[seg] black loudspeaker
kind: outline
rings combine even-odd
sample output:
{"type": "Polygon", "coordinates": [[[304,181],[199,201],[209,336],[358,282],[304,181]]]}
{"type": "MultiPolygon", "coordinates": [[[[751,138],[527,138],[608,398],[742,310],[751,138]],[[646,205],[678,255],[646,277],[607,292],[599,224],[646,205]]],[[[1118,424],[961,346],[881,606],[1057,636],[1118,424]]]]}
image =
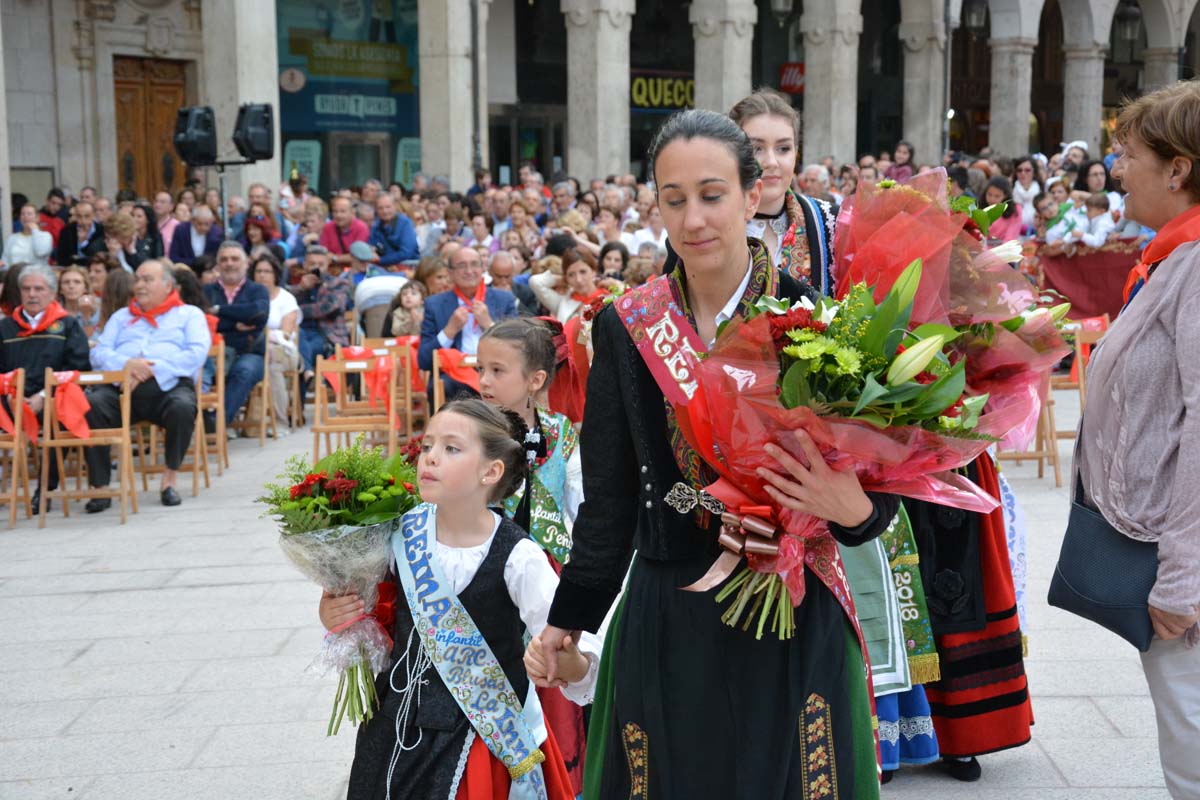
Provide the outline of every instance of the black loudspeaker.
{"type": "Polygon", "coordinates": [[[214,164],[217,159],[217,150],[215,116],[212,108],[207,106],[180,108],[177,113],[174,140],[174,146],[180,158],[190,166],[205,166],[214,164]]]}
{"type": "Polygon", "coordinates": [[[273,112],[271,104],[243,104],[239,109],[233,139],[239,153],[246,159],[251,161],[272,159],[274,155],[273,112]]]}

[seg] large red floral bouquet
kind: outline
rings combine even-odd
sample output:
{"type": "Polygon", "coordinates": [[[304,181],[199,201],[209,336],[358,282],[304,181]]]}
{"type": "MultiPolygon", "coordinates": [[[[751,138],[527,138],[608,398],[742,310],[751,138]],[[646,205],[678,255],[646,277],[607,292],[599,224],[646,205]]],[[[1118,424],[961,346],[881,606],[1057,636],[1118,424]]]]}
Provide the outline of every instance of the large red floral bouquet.
{"type": "Polygon", "coordinates": [[[852,216],[843,220],[840,297],[797,306],[765,297],[755,314],[724,326],[713,349],[696,365],[697,388],[688,403],[675,408],[681,429],[697,453],[716,453],[709,463],[721,477],[697,496],[667,498],[680,509],[699,503],[722,514],[722,556],[692,589],[707,590],[731,576],[744,556],[748,564],[717,593],[718,602],[731,601],[723,618],[730,625],[754,626],[759,638],[768,627],[781,639],[792,636],[793,616],[786,605],[798,606],[805,594],[804,569],[812,569],[848,607],[836,546],[824,520],[776,505],[766,492],[757,470],[778,468],[763,446],[771,441],[805,464],[807,459],[792,431],[805,430],[832,469],[855,471],[864,490],[899,494],[983,513],[993,510],[998,502],[955,471],[1037,417],[1037,392],[1029,390],[1065,351],[1051,312],[1034,308],[1032,288],[996,254],[986,251],[965,227],[971,216],[948,209],[943,175],[937,185],[866,187],[852,216]]]}

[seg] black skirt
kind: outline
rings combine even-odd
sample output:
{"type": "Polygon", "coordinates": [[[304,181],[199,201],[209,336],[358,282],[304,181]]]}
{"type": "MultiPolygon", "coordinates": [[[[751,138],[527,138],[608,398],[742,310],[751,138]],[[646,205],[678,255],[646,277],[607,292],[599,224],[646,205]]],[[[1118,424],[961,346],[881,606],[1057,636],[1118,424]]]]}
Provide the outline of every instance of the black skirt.
{"type": "Polygon", "coordinates": [[[869,696],[860,645],[837,600],[812,572],[807,572],[806,599],[796,611],[795,637],[782,642],[767,630],[760,642],[753,633],[724,625],[714,592],[694,593],[679,590],[704,574],[712,559],[664,562],[638,557],[630,575],[624,607],[611,651],[613,681],[608,738],[603,743],[589,742],[589,756],[604,759],[598,786],[586,788],[588,798],[745,798],[749,800],[806,800],[813,797],[878,799],[879,787],[869,696]]]}

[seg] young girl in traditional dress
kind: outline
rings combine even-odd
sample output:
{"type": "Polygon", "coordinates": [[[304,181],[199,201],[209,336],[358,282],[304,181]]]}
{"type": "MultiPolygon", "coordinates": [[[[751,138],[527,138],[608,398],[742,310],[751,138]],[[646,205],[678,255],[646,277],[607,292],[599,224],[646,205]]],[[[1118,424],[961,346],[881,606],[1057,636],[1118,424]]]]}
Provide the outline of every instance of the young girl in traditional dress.
{"type": "MultiPolygon", "coordinates": [[[[348,798],[493,800],[503,798],[565,800],[574,796],[555,738],[547,728],[538,699],[522,665],[526,629],[536,636],[543,628],[558,580],[542,552],[522,529],[490,509],[516,491],[527,479],[526,429],[519,417],[478,400],[451,401],[432,417],[425,432],[417,467],[422,505],[405,515],[392,540],[399,600],[394,628],[394,666],[377,677],[380,710],[359,731],[348,791],[348,798]]],[[[321,622],[331,629],[363,613],[358,596],[324,597],[320,603],[321,622]]],[[[597,653],[599,644],[584,636],[583,646],[597,653]]]]}
{"type": "MultiPolygon", "coordinates": [[[[505,514],[527,532],[543,550],[557,574],[571,549],[571,530],[583,496],[581,459],[577,431],[566,416],[538,407],[537,399],[553,379],[558,356],[555,335],[548,323],[537,319],[515,318],[498,323],[486,331],[480,341],[477,356],[482,400],[520,416],[529,432],[525,447],[531,458],[528,480],[504,501],[505,514]]],[[[556,690],[539,690],[543,710],[560,747],[576,794],[582,792],[582,780],[585,731],[582,710],[556,690]]]]}

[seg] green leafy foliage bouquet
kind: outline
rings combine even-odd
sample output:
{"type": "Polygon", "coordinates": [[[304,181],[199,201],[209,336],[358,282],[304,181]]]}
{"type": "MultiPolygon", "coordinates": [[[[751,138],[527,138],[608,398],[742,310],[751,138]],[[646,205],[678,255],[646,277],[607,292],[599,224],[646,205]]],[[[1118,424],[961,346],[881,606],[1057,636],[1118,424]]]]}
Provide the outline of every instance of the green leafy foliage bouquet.
{"type": "Polygon", "coordinates": [[[388,667],[393,644],[390,635],[396,607],[395,583],[386,581],[389,567],[391,537],[401,516],[420,502],[415,486],[415,469],[399,453],[386,460],[381,450],[365,447],[361,438],[353,446],[335,451],[313,466],[300,455],[288,460],[277,484],[269,484],[260,500],[281,524],[280,546],[286,556],[300,571],[330,595],[358,594],[365,603],[365,614],[329,632],[312,667],[325,675],[337,669],[340,679],[326,733],[335,734],[346,716],[355,724],[371,718],[378,703],[373,677],[388,667]]]}

